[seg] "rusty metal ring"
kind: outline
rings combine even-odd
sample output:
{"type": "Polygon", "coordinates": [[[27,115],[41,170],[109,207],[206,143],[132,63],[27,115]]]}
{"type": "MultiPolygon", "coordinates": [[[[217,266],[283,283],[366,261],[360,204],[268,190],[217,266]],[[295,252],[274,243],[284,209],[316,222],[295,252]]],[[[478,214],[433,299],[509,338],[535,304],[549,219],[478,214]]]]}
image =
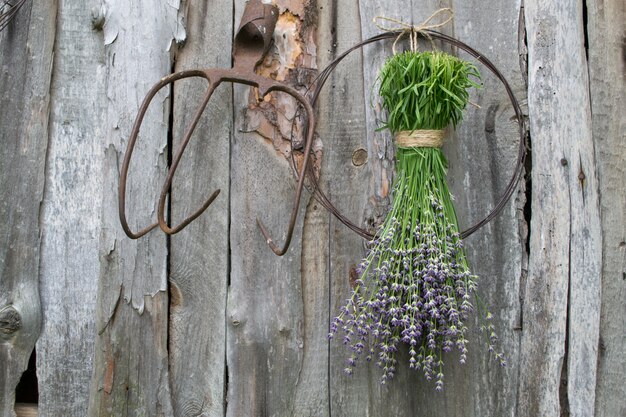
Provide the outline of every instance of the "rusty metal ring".
{"type": "MultiPolygon", "coordinates": [[[[510,100],[516,116],[519,128],[519,146],[516,166],[513,174],[502,197],[486,217],[462,232],[461,237],[466,238],[488,223],[500,213],[517,188],[519,182],[523,175],[526,156],[526,130],[524,116],[518,101],[505,77],[489,59],[468,45],[456,39],[442,33],[430,30],[425,30],[429,36],[457,47],[465,51],[490,70],[502,83],[510,100]]],[[[316,106],[319,95],[325,83],[338,64],[352,52],[372,43],[398,37],[401,31],[383,33],[360,42],[355,45],[334,59],[325,69],[321,71],[313,82],[310,98],[312,105],[316,106]]],[[[360,227],[345,216],[335,207],[319,186],[316,176],[311,168],[306,173],[312,186],[315,198],[343,224],[364,238],[370,240],[375,237],[372,233],[360,227]]],[[[312,157],[307,151],[305,160],[312,157]]],[[[419,35],[424,39],[423,33],[419,35]]]]}

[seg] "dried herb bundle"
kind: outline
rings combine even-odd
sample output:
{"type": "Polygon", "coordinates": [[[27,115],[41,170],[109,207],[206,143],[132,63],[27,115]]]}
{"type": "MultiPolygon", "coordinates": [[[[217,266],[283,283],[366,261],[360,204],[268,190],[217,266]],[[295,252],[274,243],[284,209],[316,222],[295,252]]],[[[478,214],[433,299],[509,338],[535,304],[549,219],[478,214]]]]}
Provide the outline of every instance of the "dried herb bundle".
{"type": "MultiPolygon", "coordinates": [[[[351,296],[331,323],[329,338],[343,331],[343,341],[352,351],[346,370],[349,375],[363,353],[368,360],[374,359],[383,370],[382,383],[394,377],[398,363],[394,355],[401,344],[409,345],[409,368],[422,371],[428,380],[435,379],[437,391],[443,389],[443,353],[457,349],[460,353],[460,362],[465,363],[467,356],[467,320],[474,309],[473,298],[477,277],[470,272],[458,229],[457,219],[446,181],[447,162],[439,147],[398,147],[392,207],[374,240],[369,242],[368,251],[358,268],[359,277],[351,296]]],[[[384,127],[396,135],[419,130],[438,130],[459,123],[469,98],[468,88],[478,86],[480,76],[475,66],[443,52],[409,52],[392,56],[386,63],[379,74],[381,102],[388,115],[384,127]]],[[[486,312],[484,329],[488,334],[488,348],[501,363],[505,364],[502,354],[495,351],[496,335],[491,321],[491,314],[486,312]]]]}

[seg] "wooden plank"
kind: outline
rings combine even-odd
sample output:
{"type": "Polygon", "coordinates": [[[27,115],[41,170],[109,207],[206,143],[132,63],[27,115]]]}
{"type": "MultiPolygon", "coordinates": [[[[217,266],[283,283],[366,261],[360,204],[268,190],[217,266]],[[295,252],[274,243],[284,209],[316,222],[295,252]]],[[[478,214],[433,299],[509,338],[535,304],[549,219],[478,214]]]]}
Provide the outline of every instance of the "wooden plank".
{"type": "MultiPolygon", "coordinates": [[[[337,311],[337,301],[346,297],[341,291],[347,290],[350,269],[361,254],[362,240],[338,222],[313,199],[308,210],[305,223],[303,251],[303,271],[305,350],[303,378],[305,382],[298,384],[306,388],[310,409],[300,415],[314,416],[342,415],[346,410],[356,414],[365,410],[366,402],[360,401],[367,393],[366,380],[350,379],[341,373],[347,354],[340,342],[328,343],[327,338],[331,318],[337,311]]],[[[318,121],[317,130],[324,149],[320,181],[322,188],[343,212],[357,220],[361,217],[367,194],[367,181],[368,167],[365,163],[357,167],[352,164],[352,155],[356,150],[365,148],[362,96],[363,92],[361,54],[356,53],[340,66],[327,82],[318,104],[318,121]]],[[[318,13],[318,64],[321,69],[340,53],[359,40],[358,4],[354,1],[319,4],[318,13]]]]}
{"type": "Polygon", "coordinates": [[[55,41],[55,61],[51,91],[50,143],[48,149],[45,194],[42,213],[42,235],[40,285],[44,324],[37,346],[37,360],[40,414],[47,416],[72,416],[87,415],[95,332],[95,315],[99,268],[100,204],[102,197],[102,139],[106,112],[105,73],[101,71],[104,52],[100,32],[94,31],[88,20],[91,10],[89,4],[81,1],[61,0],[59,4],[58,31],[55,41]]]}
{"type": "Polygon", "coordinates": [[[16,404],[15,407],[16,416],[19,417],[37,417],[39,414],[38,410],[38,406],[35,404],[16,404]]]}
{"type": "MultiPolygon", "coordinates": [[[[228,302],[227,358],[229,378],[227,415],[283,415],[293,408],[294,389],[302,356],[301,348],[302,298],[300,282],[300,245],[302,222],[302,212],[290,250],[282,257],[273,256],[253,220],[260,215],[271,232],[285,227],[287,220],[283,214],[289,212],[294,189],[288,163],[277,156],[271,144],[264,143],[257,135],[237,133],[243,126],[236,116],[235,139],[232,146],[231,192],[233,205],[231,211],[231,283],[228,302]]],[[[235,106],[243,104],[236,97],[235,106]]],[[[241,97],[244,91],[235,92],[241,97]]]]}
{"type": "MultiPolygon", "coordinates": [[[[183,215],[200,206],[215,189],[222,189],[219,197],[207,211],[184,231],[170,238],[170,281],[172,297],[170,301],[170,334],[169,353],[174,416],[223,416],[225,405],[225,349],[226,327],[225,318],[229,261],[229,193],[230,141],[232,134],[232,87],[226,83],[217,90],[195,131],[194,137],[186,152],[174,181],[172,199],[172,222],[178,224],[183,215]]],[[[189,39],[177,54],[176,70],[210,67],[228,68],[231,64],[232,20],[233,5],[228,2],[191,2],[188,7],[186,23],[189,39]]],[[[206,81],[191,81],[177,82],[174,91],[174,152],[177,152],[180,141],[206,90],[206,81]]]]}
{"type": "MultiPolygon", "coordinates": [[[[235,130],[231,151],[231,282],[229,290],[227,317],[228,416],[255,415],[296,415],[297,388],[303,364],[303,310],[301,241],[304,213],[308,197],[304,195],[291,245],[287,253],[281,257],[275,256],[268,247],[255,222],[257,216],[261,219],[279,245],[283,244],[295,193],[295,182],[288,157],[288,140],[295,109],[294,102],[280,94],[273,94],[269,107],[259,108],[250,98],[254,98],[249,88],[239,86],[234,89],[235,130]]],[[[260,70],[292,84],[304,84],[313,73],[308,69],[314,61],[315,46],[311,42],[314,38],[309,31],[313,28],[305,3],[298,1],[277,1],[280,11],[275,37],[279,45],[271,52],[272,56],[260,70]]],[[[245,1],[236,0],[235,5],[235,22],[239,21],[245,1]]]]}
{"type": "Polygon", "coordinates": [[[0,413],[4,416],[14,416],[15,387],[27,365],[41,328],[41,310],[38,279],[40,254],[39,226],[40,206],[43,196],[45,158],[48,141],[49,95],[56,16],[56,1],[44,3],[36,2],[24,5],[14,20],[0,35],[0,58],[3,70],[0,74],[0,100],[2,107],[0,114],[0,139],[3,145],[0,149],[0,193],[1,197],[0,214],[4,222],[0,232],[0,336],[0,413]]]}
{"type": "MultiPolygon", "coordinates": [[[[100,271],[96,325],[98,336],[95,343],[94,371],[90,388],[89,415],[150,416],[173,416],[169,390],[168,353],[168,303],[166,267],[167,260],[166,239],[161,231],[155,231],[136,241],[130,240],[122,231],[117,212],[117,190],[120,165],[132,124],[143,96],[154,83],[171,71],[171,45],[180,35],[178,3],[169,1],[146,3],[132,3],[117,0],[105,3],[106,16],[104,24],[106,91],[108,101],[105,126],[102,139],[104,171],[100,245],[100,271]]],[[[154,99],[144,121],[129,173],[130,181],[127,190],[127,210],[131,229],[136,230],[155,221],[156,203],[167,167],[167,141],[169,113],[169,90],[162,90],[154,99]]]]}
{"type": "MultiPolygon", "coordinates": [[[[381,162],[381,155],[372,146],[366,122],[366,111],[369,94],[364,78],[367,69],[364,65],[368,58],[367,52],[357,51],[341,63],[328,81],[320,100],[320,121],[319,130],[326,150],[322,184],[331,199],[343,213],[357,223],[368,217],[364,210],[371,208],[368,200],[373,187],[377,187],[380,176],[375,174],[381,162]],[[367,154],[367,162],[357,167],[352,164],[352,156],[358,148],[367,154]]],[[[362,363],[353,376],[348,376],[343,372],[350,351],[336,338],[329,344],[329,416],[366,415],[374,398],[370,398],[372,387],[378,387],[377,370],[372,364],[362,363]]],[[[351,274],[363,255],[363,240],[331,216],[328,233],[329,280],[329,310],[325,330],[329,329],[332,318],[337,315],[351,292],[350,281],[351,274]]],[[[325,23],[324,30],[320,30],[321,39],[320,50],[326,52],[321,56],[328,62],[361,40],[361,20],[360,9],[366,6],[361,2],[334,2],[331,8],[324,11],[321,21],[325,23]]]]}
{"type": "MultiPolygon", "coordinates": [[[[330,402],[332,386],[329,376],[329,347],[327,338],[329,311],[330,228],[330,215],[315,199],[311,199],[306,210],[302,235],[301,275],[302,295],[302,358],[295,393],[294,415],[306,417],[310,416],[329,417],[332,411],[330,402]]],[[[332,25],[335,9],[344,7],[348,2],[319,2],[315,6],[307,9],[308,19],[317,21],[316,51],[318,68],[322,68],[329,60],[331,51],[337,51],[340,36],[332,25]]],[[[335,138],[328,123],[330,112],[334,111],[338,114],[346,109],[329,108],[326,101],[322,99],[319,107],[316,131],[318,141],[315,146],[321,159],[321,172],[319,180],[326,184],[327,180],[326,173],[333,173],[333,150],[335,138]]]]}
{"type": "Polygon", "coordinates": [[[626,416],[626,386],[623,381],[626,374],[626,343],[626,305],[623,301],[626,297],[626,192],[624,188],[626,181],[626,121],[623,115],[623,104],[626,100],[626,85],[624,81],[623,40],[626,17],[626,7],[622,1],[587,1],[587,19],[589,66],[592,111],[593,133],[600,185],[603,242],[602,289],[602,315],[601,319],[595,415],[599,417],[626,416]]]}
{"type": "MultiPolygon", "coordinates": [[[[508,365],[503,368],[486,349],[486,336],[479,330],[485,319],[477,310],[471,323],[470,344],[471,355],[465,365],[459,365],[456,354],[448,356],[446,374],[447,385],[442,399],[423,398],[429,405],[428,414],[436,415],[497,416],[515,416],[518,385],[521,306],[520,284],[524,267],[525,247],[525,221],[522,214],[525,198],[523,192],[512,198],[502,213],[490,223],[465,240],[471,270],[479,276],[477,293],[481,303],[494,314],[493,324],[499,337],[498,349],[505,353],[508,365]]],[[[513,107],[500,81],[483,66],[477,63],[482,75],[483,89],[471,92],[471,101],[481,107],[467,106],[463,120],[444,148],[450,164],[448,178],[462,230],[472,225],[485,216],[498,203],[513,173],[517,160],[519,145],[519,131],[513,107]]],[[[481,52],[494,63],[509,81],[519,100],[524,100],[526,93],[518,62],[518,47],[517,30],[519,15],[519,2],[515,0],[500,0],[477,8],[465,2],[455,0],[451,5],[455,13],[453,35],[481,52]]],[[[456,50],[461,58],[476,62],[464,52],[456,50]]]]}
{"type": "Polygon", "coordinates": [[[518,412],[520,416],[558,416],[562,413],[578,416],[593,416],[600,307],[600,272],[601,236],[599,219],[598,186],[591,128],[589,85],[584,47],[583,13],[581,4],[553,4],[531,1],[525,3],[529,58],[529,100],[530,128],[533,145],[533,179],[529,271],[525,293],[524,316],[521,357],[521,374],[518,412]],[[565,389],[559,390],[561,379],[567,382],[565,389]]]}

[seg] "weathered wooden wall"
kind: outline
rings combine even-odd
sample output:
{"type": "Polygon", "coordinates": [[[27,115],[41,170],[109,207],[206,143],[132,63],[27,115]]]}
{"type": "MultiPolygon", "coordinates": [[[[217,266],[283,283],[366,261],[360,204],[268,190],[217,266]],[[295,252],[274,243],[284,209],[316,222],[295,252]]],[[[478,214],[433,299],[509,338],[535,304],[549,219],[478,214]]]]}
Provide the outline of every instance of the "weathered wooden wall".
{"type": "MultiPolygon", "coordinates": [[[[275,0],[280,10],[275,49],[259,70],[303,90],[319,70],[354,43],[380,32],[371,20],[380,15],[418,23],[443,6],[455,10],[455,22],[442,29],[486,54],[508,78],[528,118],[530,153],[527,178],[500,217],[465,241],[483,299],[491,308],[509,366],[499,367],[482,348],[478,331],[472,334],[468,364],[456,365],[453,354],[446,362],[446,389],[440,394],[418,374],[401,367],[393,383],[382,388],[377,367],[362,364],[351,378],[342,373],[347,352],[342,344],[325,340],[330,320],[349,293],[351,272],[363,254],[363,242],[305,192],[291,248],[283,258],[272,255],[255,223],[258,216],[282,244],[295,188],[288,141],[295,104],[279,94],[258,105],[249,87],[221,85],[202,118],[175,179],[170,203],[172,223],[178,222],[218,187],[222,192],[207,212],[181,233],[167,239],[158,230],[135,242],[123,234],[117,215],[117,180],[131,126],[143,96],[154,82],[173,71],[202,67],[230,67],[232,40],[246,1],[153,0],[144,2],[59,0],[27,3],[0,36],[0,165],[3,227],[0,236],[0,416],[12,416],[15,387],[36,343],[40,416],[383,416],[626,416],[626,220],[625,119],[620,105],[626,100],[624,46],[626,11],[622,0],[549,3],[532,0],[498,0],[478,5],[456,0],[275,0]]],[[[375,131],[380,116],[370,104],[377,71],[390,52],[390,41],[352,53],[329,79],[320,98],[315,149],[321,165],[320,185],[345,215],[368,227],[380,222],[389,203],[393,166],[393,145],[387,133],[375,131]]],[[[450,160],[450,180],[462,225],[468,226],[486,214],[503,192],[516,160],[517,122],[503,87],[484,69],[484,88],[471,97],[481,108],[472,107],[445,148],[450,160]]],[[[128,216],[135,230],[155,220],[157,198],[170,159],[202,95],[205,81],[183,80],[157,94],[143,125],[130,173],[128,216]]]]}
{"type": "Polygon", "coordinates": [[[56,17],[56,2],[52,1],[47,6],[39,2],[25,5],[6,31],[0,33],[0,154],[1,192],[0,213],[3,223],[0,233],[0,415],[9,416],[13,415],[14,393],[22,373],[26,368],[42,326],[42,305],[39,292],[40,241],[42,230],[40,222],[40,212],[44,194],[46,152],[48,148],[53,51],[56,17]]]}

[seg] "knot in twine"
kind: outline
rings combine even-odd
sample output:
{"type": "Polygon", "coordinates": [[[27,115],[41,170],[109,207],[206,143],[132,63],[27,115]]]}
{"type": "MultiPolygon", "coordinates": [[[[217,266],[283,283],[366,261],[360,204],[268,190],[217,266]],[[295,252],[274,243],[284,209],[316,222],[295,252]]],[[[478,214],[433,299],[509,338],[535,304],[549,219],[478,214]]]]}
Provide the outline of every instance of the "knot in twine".
{"type": "Polygon", "coordinates": [[[415,130],[413,131],[400,131],[395,134],[395,138],[396,146],[400,148],[427,147],[439,148],[443,145],[445,133],[445,130],[415,130]]]}
{"type": "Polygon", "coordinates": [[[451,8],[442,8],[436,11],[419,25],[408,24],[400,20],[381,16],[374,17],[374,24],[381,30],[387,32],[401,32],[395,40],[392,46],[393,55],[397,54],[396,47],[397,43],[405,36],[409,36],[411,51],[415,52],[417,49],[418,34],[430,40],[433,49],[436,49],[432,39],[427,31],[439,28],[445,26],[453,20],[454,14],[451,8]],[[438,16],[444,14],[448,15],[446,19],[440,23],[434,24],[429,23],[438,16]],[[384,21],[393,23],[397,25],[396,27],[386,27],[378,23],[378,21],[384,21]]]}

